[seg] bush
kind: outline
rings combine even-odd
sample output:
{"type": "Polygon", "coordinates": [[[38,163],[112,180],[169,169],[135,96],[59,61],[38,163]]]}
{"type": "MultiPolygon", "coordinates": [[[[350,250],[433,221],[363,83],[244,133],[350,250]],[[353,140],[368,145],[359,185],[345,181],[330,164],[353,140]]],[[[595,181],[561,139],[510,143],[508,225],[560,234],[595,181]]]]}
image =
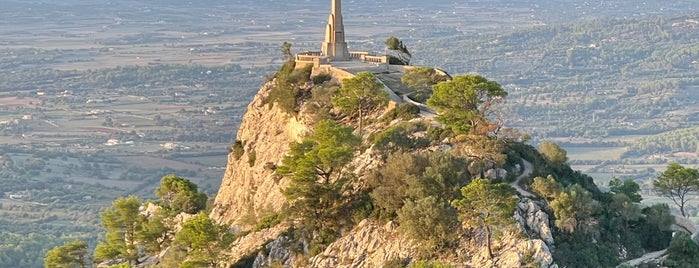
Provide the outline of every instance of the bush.
{"type": "Polygon", "coordinates": [[[295,84],[300,84],[308,82],[310,80],[310,76],[312,71],[313,65],[305,65],[304,67],[298,68],[293,69],[291,73],[289,75],[287,82],[295,84]]]}
{"type": "Polygon", "coordinates": [[[331,74],[323,73],[312,77],[312,80],[315,85],[319,85],[331,80],[332,78],[331,74]]]}
{"type": "Polygon", "coordinates": [[[255,163],[256,159],[256,151],[252,150],[254,151],[250,151],[248,155],[248,163],[250,167],[253,167],[255,163]]]}
{"type": "Polygon", "coordinates": [[[292,60],[284,63],[278,72],[274,76],[276,80],[274,85],[271,89],[268,97],[266,101],[270,106],[270,109],[273,104],[278,104],[282,110],[289,114],[294,113],[298,110],[298,102],[304,97],[303,93],[297,85],[309,81],[312,68],[312,65],[308,65],[301,68],[295,68],[295,62],[292,60]]]}
{"type": "Polygon", "coordinates": [[[239,140],[235,140],[235,141],[229,150],[229,153],[232,153],[234,157],[236,160],[240,160],[240,159],[244,153],[244,149],[243,142],[239,140]]]}
{"type": "Polygon", "coordinates": [[[287,79],[292,73],[295,69],[295,61],[291,60],[290,61],[286,61],[274,76],[274,78],[287,80],[287,79]]]}
{"type": "Polygon", "coordinates": [[[257,225],[253,228],[253,232],[258,232],[264,229],[270,228],[275,226],[281,222],[281,217],[280,215],[275,213],[275,214],[270,215],[262,218],[257,225]]]}
{"type": "Polygon", "coordinates": [[[696,267],[697,264],[699,264],[699,245],[696,244],[689,235],[683,232],[676,232],[671,241],[667,250],[668,259],[675,263],[670,263],[666,261],[664,264],[670,267],[696,267]]]}
{"type": "Polygon", "coordinates": [[[409,94],[408,97],[413,100],[420,103],[425,103],[430,97],[432,93],[432,91],[430,90],[420,90],[409,94]]]}
{"type": "Polygon", "coordinates": [[[274,104],[279,105],[281,109],[285,112],[289,114],[295,113],[297,110],[297,98],[300,97],[300,89],[294,85],[289,83],[286,81],[277,80],[271,89],[267,100],[270,110],[274,104]]]}
{"type": "Polygon", "coordinates": [[[329,228],[325,228],[320,231],[317,236],[312,239],[309,244],[309,256],[314,256],[319,254],[323,252],[328,245],[337,239],[338,233],[334,230],[329,228]]]}
{"type": "Polygon", "coordinates": [[[417,117],[420,112],[420,108],[416,105],[409,103],[402,103],[396,108],[389,111],[384,115],[383,120],[385,122],[389,122],[399,118],[406,121],[417,117]]]}
{"type": "Polygon", "coordinates": [[[383,263],[383,268],[405,268],[407,265],[408,264],[408,260],[401,258],[395,258],[387,261],[383,263]]]}
{"type": "Polygon", "coordinates": [[[413,263],[408,267],[413,268],[450,268],[454,267],[454,266],[447,264],[446,264],[439,262],[428,261],[424,260],[420,260],[413,263]]]}
{"type": "Polygon", "coordinates": [[[394,126],[390,127],[374,136],[373,141],[377,148],[383,151],[394,152],[400,150],[411,150],[419,148],[423,148],[429,145],[428,140],[424,138],[411,136],[414,133],[426,130],[426,126],[421,122],[417,123],[407,122],[403,122],[394,126]]]}
{"type": "Polygon", "coordinates": [[[398,230],[412,239],[421,242],[420,255],[430,256],[447,246],[458,237],[459,223],[455,209],[449,205],[444,201],[433,196],[430,196],[414,202],[410,200],[406,200],[405,204],[398,212],[398,218],[400,225],[398,230]]]}

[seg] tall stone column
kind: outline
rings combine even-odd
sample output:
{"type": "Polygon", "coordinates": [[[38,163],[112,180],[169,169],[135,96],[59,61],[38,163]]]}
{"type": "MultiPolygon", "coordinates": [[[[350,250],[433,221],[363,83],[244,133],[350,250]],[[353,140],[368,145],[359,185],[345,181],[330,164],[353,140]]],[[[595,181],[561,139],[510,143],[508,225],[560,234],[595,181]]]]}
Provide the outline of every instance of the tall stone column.
{"type": "Polygon", "coordinates": [[[331,12],[329,17],[324,40],[321,49],[322,54],[328,57],[332,60],[339,61],[345,61],[350,59],[348,48],[345,38],[344,26],[341,11],[341,0],[331,0],[331,12]]]}

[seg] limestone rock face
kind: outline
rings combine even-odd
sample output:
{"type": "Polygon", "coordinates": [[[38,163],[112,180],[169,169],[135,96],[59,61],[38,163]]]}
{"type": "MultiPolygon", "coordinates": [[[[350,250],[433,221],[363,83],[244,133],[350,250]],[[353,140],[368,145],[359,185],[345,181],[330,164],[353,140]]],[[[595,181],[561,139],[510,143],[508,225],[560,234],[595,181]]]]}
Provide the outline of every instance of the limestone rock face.
{"type": "Polygon", "coordinates": [[[309,262],[311,267],[382,267],[386,261],[399,258],[403,259],[411,257],[414,253],[414,246],[412,242],[397,233],[396,223],[390,222],[383,226],[371,222],[367,220],[363,220],[350,232],[328,246],[324,252],[311,258],[309,262]]]}
{"type": "Polygon", "coordinates": [[[520,201],[518,202],[514,218],[518,223],[521,230],[528,233],[535,238],[539,238],[545,242],[549,246],[554,244],[554,241],[549,224],[549,215],[542,210],[541,206],[532,200],[526,197],[521,197],[520,201]]]}
{"type": "Polygon", "coordinates": [[[243,141],[244,153],[238,160],[233,154],[228,154],[228,162],[210,217],[217,222],[228,224],[234,227],[249,224],[238,221],[243,217],[258,217],[257,213],[275,211],[279,211],[285,200],[280,191],[285,185],[286,179],[275,180],[273,170],[268,167],[272,164],[278,165],[288,150],[290,142],[300,140],[308,130],[308,125],[295,117],[286,113],[276,106],[270,104],[265,101],[274,82],[268,82],[262,86],[259,92],[248,106],[237,134],[237,140],[243,141]]]}
{"type": "Polygon", "coordinates": [[[276,263],[280,264],[284,267],[293,267],[293,252],[288,247],[289,244],[295,243],[285,236],[280,236],[266,245],[265,244],[265,248],[268,253],[267,255],[260,253],[257,256],[252,266],[254,268],[269,267],[276,263]]]}

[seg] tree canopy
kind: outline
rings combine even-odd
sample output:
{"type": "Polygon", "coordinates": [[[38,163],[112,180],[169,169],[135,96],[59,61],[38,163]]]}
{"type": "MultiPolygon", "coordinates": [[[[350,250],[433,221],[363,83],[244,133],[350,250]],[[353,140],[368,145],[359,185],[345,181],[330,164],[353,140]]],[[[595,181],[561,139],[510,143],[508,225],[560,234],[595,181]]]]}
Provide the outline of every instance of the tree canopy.
{"type": "Polygon", "coordinates": [[[568,187],[562,192],[557,195],[550,205],[554,212],[555,218],[555,226],[564,231],[571,233],[580,230],[586,232],[593,230],[597,223],[592,216],[598,208],[598,202],[592,198],[592,194],[577,183],[568,187]]]}
{"type": "Polygon", "coordinates": [[[546,159],[549,163],[555,166],[559,166],[563,164],[568,161],[567,152],[555,143],[548,141],[544,141],[539,144],[538,150],[546,159]]]}
{"type": "Polygon", "coordinates": [[[490,132],[499,127],[499,122],[491,122],[492,117],[494,117],[494,106],[501,103],[507,94],[498,83],[486,79],[479,75],[461,75],[455,77],[451,80],[439,83],[432,87],[433,93],[431,97],[427,100],[427,105],[435,109],[439,114],[435,119],[457,134],[467,133],[472,131],[481,134],[490,132]]]}
{"type": "Polygon", "coordinates": [[[546,178],[540,177],[534,178],[532,185],[531,183],[531,188],[533,192],[549,201],[554,199],[563,191],[563,187],[558,183],[552,175],[548,175],[546,178]]]}
{"type": "Polygon", "coordinates": [[[686,168],[676,163],[672,163],[668,165],[667,170],[659,174],[656,180],[653,181],[654,190],[671,199],[679,208],[682,216],[687,216],[685,208],[688,198],[688,193],[695,192],[699,189],[699,170],[691,168],[686,168]]]}
{"type": "Polygon", "coordinates": [[[402,65],[409,65],[411,60],[412,56],[403,42],[394,36],[390,36],[385,42],[386,48],[390,50],[395,52],[397,55],[398,59],[402,65]]]}
{"type": "Polygon", "coordinates": [[[46,252],[44,262],[44,268],[73,268],[78,267],[82,268],[87,267],[88,259],[87,260],[88,251],[88,247],[87,243],[81,240],[73,240],[75,241],[65,243],[61,246],[58,246],[46,252]]]}
{"type": "Polygon", "coordinates": [[[106,232],[104,241],[98,243],[94,252],[94,260],[101,261],[119,258],[123,258],[133,262],[137,261],[138,257],[137,242],[136,235],[138,231],[138,225],[142,217],[139,213],[140,201],[136,196],[131,196],[127,197],[119,197],[112,203],[112,207],[105,209],[100,215],[101,223],[106,232]]]}
{"type": "Polygon", "coordinates": [[[203,193],[198,192],[198,186],[190,181],[186,179],[177,176],[172,173],[161,178],[160,186],[155,191],[155,195],[159,197],[161,205],[165,208],[176,214],[182,212],[193,214],[206,208],[207,196],[203,193]]]}
{"type": "Polygon", "coordinates": [[[371,72],[359,72],[354,77],[343,79],[342,84],[336,95],[332,100],[333,106],[338,107],[345,114],[352,116],[358,116],[359,120],[359,132],[361,136],[363,125],[364,113],[376,107],[386,105],[390,99],[388,94],[383,90],[384,86],[371,72]]]}
{"type": "Polygon", "coordinates": [[[452,205],[457,208],[462,219],[467,226],[484,228],[486,235],[486,239],[488,254],[492,259],[491,232],[491,228],[497,226],[504,226],[512,223],[512,218],[517,200],[517,194],[516,190],[506,183],[502,183],[492,184],[488,179],[477,178],[461,189],[463,199],[453,201],[452,205]]]}
{"type": "Polygon", "coordinates": [[[614,193],[620,194],[624,194],[629,197],[631,201],[637,203],[642,201],[641,195],[639,194],[640,186],[635,182],[631,179],[626,179],[622,181],[621,179],[614,177],[609,183],[610,191],[614,193]]]}
{"type": "Polygon", "coordinates": [[[182,225],[182,229],[175,236],[174,245],[185,248],[188,254],[188,258],[179,267],[213,267],[218,264],[222,252],[226,250],[233,241],[233,235],[229,231],[229,227],[213,222],[203,211],[185,221],[182,225]]]}
{"type": "Polygon", "coordinates": [[[318,233],[331,233],[336,231],[333,223],[338,221],[338,214],[343,203],[342,198],[342,189],[347,181],[347,177],[343,170],[353,157],[355,147],[359,145],[361,141],[358,137],[352,134],[352,128],[339,125],[332,120],[322,120],[316,126],[312,134],[299,143],[294,142],[290,143],[290,151],[282,160],[282,164],[276,168],[276,174],[290,178],[288,187],[282,190],[282,193],[289,202],[289,208],[287,212],[293,220],[299,220],[300,225],[298,229],[304,237],[312,241],[318,233]]]}
{"type": "Polygon", "coordinates": [[[431,87],[436,84],[447,80],[447,77],[439,74],[437,72],[434,68],[428,67],[415,67],[413,68],[407,69],[401,77],[401,82],[410,88],[421,91],[431,91],[431,87]]]}

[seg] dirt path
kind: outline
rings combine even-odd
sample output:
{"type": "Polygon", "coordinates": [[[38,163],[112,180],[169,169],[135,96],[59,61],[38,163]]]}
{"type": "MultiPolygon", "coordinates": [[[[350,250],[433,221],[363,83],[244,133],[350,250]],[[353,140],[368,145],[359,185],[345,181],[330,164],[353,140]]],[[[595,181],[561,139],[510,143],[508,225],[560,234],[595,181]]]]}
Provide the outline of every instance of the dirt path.
{"type": "Polygon", "coordinates": [[[533,165],[528,161],[523,159],[524,171],[518,176],[514,182],[510,183],[510,185],[514,188],[522,195],[528,197],[534,197],[535,195],[523,189],[519,186],[519,183],[522,179],[527,177],[532,173],[533,169],[533,165]]]}
{"type": "Polygon", "coordinates": [[[631,266],[635,267],[641,264],[649,261],[653,259],[656,259],[661,256],[665,254],[666,250],[666,249],[658,251],[652,252],[647,253],[640,257],[635,259],[630,260],[625,262],[631,266]]]}

